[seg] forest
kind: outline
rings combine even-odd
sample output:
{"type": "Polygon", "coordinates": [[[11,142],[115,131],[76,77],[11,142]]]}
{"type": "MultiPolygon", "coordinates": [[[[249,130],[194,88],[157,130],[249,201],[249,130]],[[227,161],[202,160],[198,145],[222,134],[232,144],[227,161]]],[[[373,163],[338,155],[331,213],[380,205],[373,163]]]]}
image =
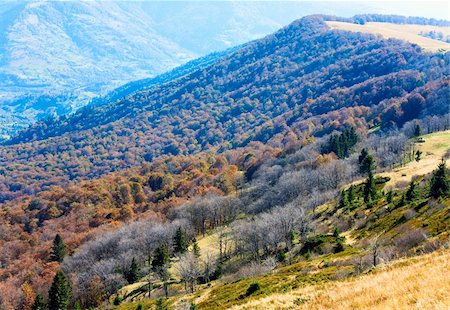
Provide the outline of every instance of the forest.
{"type": "Polygon", "coordinates": [[[56,185],[66,185],[70,182],[94,178],[116,171],[141,165],[163,155],[193,154],[211,148],[222,150],[245,146],[255,140],[277,147],[306,140],[310,137],[318,137],[345,126],[360,128],[380,125],[384,128],[391,126],[399,126],[416,117],[446,113],[445,96],[449,87],[446,72],[449,62],[448,54],[431,54],[422,52],[420,47],[401,41],[383,39],[372,35],[328,30],[321,17],[302,18],[274,34],[240,48],[216,62],[182,77],[145,91],[139,92],[118,102],[83,109],[80,113],[53,123],[38,123],[0,147],[0,201],[11,200],[23,194],[32,194],[56,185]]]}
{"type": "MultiPolygon", "coordinates": [[[[342,263],[350,276],[364,272],[384,261],[436,250],[444,246],[448,223],[428,220],[448,208],[450,189],[446,159],[450,154],[444,152],[442,161],[433,172],[396,187],[386,186],[390,179],[379,175],[427,157],[418,150],[422,135],[445,131],[450,129],[448,68],[450,59],[448,53],[427,54],[417,45],[367,34],[330,30],[323,21],[333,17],[308,16],[265,38],[205,59],[155,80],[130,85],[131,93],[121,89],[111,95],[112,101],[86,107],[74,114],[37,123],[0,146],[0,309],[85,309],[114,306],[129,302],[117,291],[126,285],[144,281],[148,297],[170,297],[195,292],[198,287],[224,277],[227,284],[264,274],[298,260],[305,261],[324,254],[359,254],[342,263]],[[196,240],[212,233],[218,234],[217,257],[205,257],[196,240]],[[354,230],[359,238],[354,247],[347,244],[343,234],[354,230]],[[425,215],[429,226],[418,227],[417,220],[425,215]],[[389,222],[389,229],[380,230],[382,220],[389,222]]],[[[380,21],[439,24],[440,21],[389,16],[361,15],[353,18],[353,22],[380,21]]],[[[262,288],[255,284],[235,299],[240,302],[262,288]]],[[[217,306],[204,301],[204,309],[217,306]]]]}

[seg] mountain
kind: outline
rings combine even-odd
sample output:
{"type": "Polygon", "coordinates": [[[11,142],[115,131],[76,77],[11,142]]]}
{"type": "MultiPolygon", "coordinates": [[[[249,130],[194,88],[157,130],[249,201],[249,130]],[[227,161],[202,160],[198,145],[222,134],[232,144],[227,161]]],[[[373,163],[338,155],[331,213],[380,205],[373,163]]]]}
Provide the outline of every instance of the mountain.
{"type": "MultiPolygon", "coordinates": [[[[0,147],[0,309],[29,309],[37,292],[46,298],[55,272],[63,270],[72,286],[73,302],[86,309],[98,307],[147,308],[159,303],[191,302],[204,309],[225,308],[254,301],[266,295],[293,291],[305,285],[356,276],[396,257],[433,251],[446,245],[448,237],[449,183],[448,170],[441,159],[449,154],[448,76],[449,54],[442,51],[430,53],[415,44],[374,34],[330,29],[328,21],[355,23],[433,23],[437,21],[395,16],[366,15],[350,18],[316,15],[300,19],[264,38],[196,60],[160,76],[131,83],[110,93],[103,101],[80,109],[73,114],[36,123],[0,147]],[[167,286],[172,299],[144,300],[145,305],[129,304],[133,300],[161,296],[167,286]],[[189,243],[194,247],[196,239],[200,245],[198,256],[183,253],[189,243]],[[183,293],[196,290],[198,284],[205,289],[201,295],[183,293]],[[158,263],[155,254],[167,256],[161,259],[172,265],[158,263]],[[201,259],[202,268],[197,268],[197,256],[201,259]]],[[[294,307],[307,301],[291,296],[294,307]]]]}
{"type": "Polygon", "coordinates": [[[394,12],[409,14],[416,12],[433,16],[439,15],[439,6],[422,7],[418,4],[405,5],[367,3],[355,5],[351,3],[303,2],[290,1],[282,2],[257,2],[213,1],[209,2],[173,1],[37,1],[3,1],[0,5],[0,92],[0,139],[7,138],[36,121],[57,115],[69,114],[92,101],[92,98],[102,97],[117,87],[132,81],[153,77],[197,57],[229,48],[264,36],[302,16],[315,13],[349,16],[368,12],[379,13],[392,6],[394,12]]]}
{"type": "Polygon", "coordinates": [[[213,148],[221,150],[245,146],[255,140],[274,146],[279,146],[306,140],[311,136],[320,136],[345,126],[363,127],[380,125],[384,128],[399,126],[414,118],[447,113],[448,85],[446,74],[448,54],[432,54],[424,52],[419,46],[397,40],[387,39],[369,34],[330,30],[321,16],[302,19],[265,38],[246,45],[208,65],[183,76],[109,104],[88,107],[69,117],[36,124],[0,148],[2,200],[7,200],[27,192],[35,192],[52,185],[65,184],[71,181],[97,177],[115,171],[143,164],[163,155],[186,155],[213,148]]]}

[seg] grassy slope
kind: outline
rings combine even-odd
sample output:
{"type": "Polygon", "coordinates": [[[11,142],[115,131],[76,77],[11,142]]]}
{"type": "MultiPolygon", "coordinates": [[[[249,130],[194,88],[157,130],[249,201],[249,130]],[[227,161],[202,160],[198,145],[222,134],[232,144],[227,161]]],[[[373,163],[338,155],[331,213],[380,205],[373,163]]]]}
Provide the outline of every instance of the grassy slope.
{"type": "Polygon", "coordinates": [[[332,21],[326,21],[327,25],[332,29],[362,32],[366,33],[379,34],[387,38],[393,38],[400,39],[417,44],[426,50],[434,52],[441,50],[450,51],[450,44],[445,42],[421,36],[419,32],[428,32],[432,31],[441,32],[446,34],[450,34],[450,27],[443,27],[424,25],[416,25],[408,24],[404,25],[380,22],[369,22],[364,25],[344,22],[332,21]]]}
{"type": "Polygon", "coordinates": [[[393,309],[417,308],[422,309],[449,309],[450,305],[450,250],[407,259],[403,259],[377,269],[370,273],[360,277],[310,286],[294,290],[286,294],[276,294],[232,308],[231,309],[335,309],[393,309]]]}
{"type": "Polygon", "coordinates": [[[450,130],[438,132],[422,136],[424,143],[416,143],[416,149],[422,151],[422,159],[418,162],[414,161],[403,167],[397,168],[389,172],[379,174],[382,176],[387,176],[392,179],[387,183],[387,187],[394,186],[398,183],[406,183],[410,181],[412,176],[423,176],[433,171],[436,167],[439,161],[450,148],[450,130]]]}
{"type": "MultiPolygon", "coordinates": [[[[224,279],[218,280],[210,286],[201,286],[195,294],[171,297],[166,303],[170,306],[178,305],[182,299],[192,301],[201,309],[228,309],[232,307],[248,309],[298,308],[301,304],[307,309],[331,309],[338,303],[344,308],[396,308],[400,304],[415,302],[418,307],[428,308],[442,308],[446,297],[443,290],[435,289],[441,282],[444,288],[450,288],[450,283],[444,281],[447,274],[435,271],[446,266],[442,263],[450,258],[450,251],[424,256],[398,261],[390,265],[379,267],[374,274],[370,273],[355,278],[355,259],[369,252],[358,246],[373,235],[381,234],[386,238],[394,238],[409,230],[423,228],[427,229],[430,239],[444,241],[449,239],[450,225],[450,199],[444,199],[438,204],[429,203],[428,198],[420,198],[413,202],[398,206],[403,191],[397,192],[393,203],[389,204],[383,199],[369,209],[363,204],[348,212],[336,208],[337,202],[333,200],[319,208],[315,221],[323,232],[330,231],[340,222],[357,219],[363,214],[363,220],[356,227],[342,234],[346,239],[346,251],[315,256],[309,260],[302,259],[287,266],[276,269],[273,273],[253,278],[226,283],[224,279]],[[261,286],[261,290],[245,298],[241,297],[250,285],[257,281],[261,286]],[[424,282],[419,278],[426,274],[433,275],[424,282]],[[413,216],[405,220],[405,213],[415,211],[413,216]],[[401,286],[403,280],[412,282],[407,286],[401,286]],[[354,290],[359,292],[358,297],[353,296],[354,290]],[[405,294],[403,290],[409,290],[410,294],[405,294]],[[413,271],[418,268],[416,276],[413,271]]],[[[419,147],[423,152],[423,158],[419,163],[411,162],[404,167],[381,175],[388,175],[393,179],[379,188],[394,187],[400,181],[409,181],[413,176],[426,174],[435,169],[440,159],[450,147],[450,130],[423,136],[424,141],[419,147]]],[[[214,233],[198,240],[203,255],[213,248],[218,236],[214,233]]],[[[136,309],[138,302],[121,304],[117,309],[136,309]]],[[[155,304],[155,300],[146,300],[142,302],[144,309],[150,308],[155,304]]],[[[176,285],[172,288],[181,292],[182,288],[176,285]]],[[[359,185],[356,190],[362,190],[359,185]]],[[[132,284],[134,290],[137,284],[132,284]]],[[[449,264],[446,265],[448,274],[449,264]]]]}

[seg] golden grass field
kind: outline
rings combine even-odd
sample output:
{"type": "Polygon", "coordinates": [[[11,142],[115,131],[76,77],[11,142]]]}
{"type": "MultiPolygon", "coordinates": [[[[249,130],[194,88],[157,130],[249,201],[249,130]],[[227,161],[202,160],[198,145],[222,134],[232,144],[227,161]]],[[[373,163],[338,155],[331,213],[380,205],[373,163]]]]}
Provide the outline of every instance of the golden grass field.
{"type": "Polygon", "coordinates": [[[369,22],[363,25],[351,23],[334,21],[326,21],[327,25],[332,29],[344,30],[367,33],[378,34],[386,38],[393,38],[400,39],[417,44],[428,51],[436,52],[440,50],[450,51],[450,44],[445,42],[421,36],[419,32],[425,32],[434,31],[441,32],[447,35],[450,35],[450,27],[443,27],[423,25],[403,24],[397,24],[377,22],[369,22]]]}
{"type": "Polygon", "coordinates": [[[387,176],[392,179],[386,184],[386,188],[393,187],[398,183],[401,182],[405,183],[410,181],[413,176],[422,176],[430,173],[436,169],[441,159],[450,148],[450,130],[423,135],[424,143],[416,143],[416,148],[423,152],[421,157],[423,158],[419,162],[413,161],[404,166],[385,173],[380,173],[379,176],[387,176]]]}
{"type": "Polygon", "coordinates": [[[366,275],[351,279],[304,287],[285,294],[276,294],[235,307],[230,309],[383,309],[450,309],[450,250],[397,261],[389,265],[383,266],[366,275]]]}

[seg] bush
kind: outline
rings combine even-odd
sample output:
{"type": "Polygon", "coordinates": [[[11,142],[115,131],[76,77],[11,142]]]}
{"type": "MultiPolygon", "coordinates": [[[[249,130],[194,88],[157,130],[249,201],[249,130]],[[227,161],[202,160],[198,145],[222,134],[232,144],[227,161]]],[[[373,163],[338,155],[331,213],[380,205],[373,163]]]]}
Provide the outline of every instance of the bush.
{"type": "Polygon", "coordinates": [[[258,291],[261,289],[260,284],[257,282],[253,283],[252,283],[248,288],[246,292],[245,296],[249,296],[258,291]]]}

